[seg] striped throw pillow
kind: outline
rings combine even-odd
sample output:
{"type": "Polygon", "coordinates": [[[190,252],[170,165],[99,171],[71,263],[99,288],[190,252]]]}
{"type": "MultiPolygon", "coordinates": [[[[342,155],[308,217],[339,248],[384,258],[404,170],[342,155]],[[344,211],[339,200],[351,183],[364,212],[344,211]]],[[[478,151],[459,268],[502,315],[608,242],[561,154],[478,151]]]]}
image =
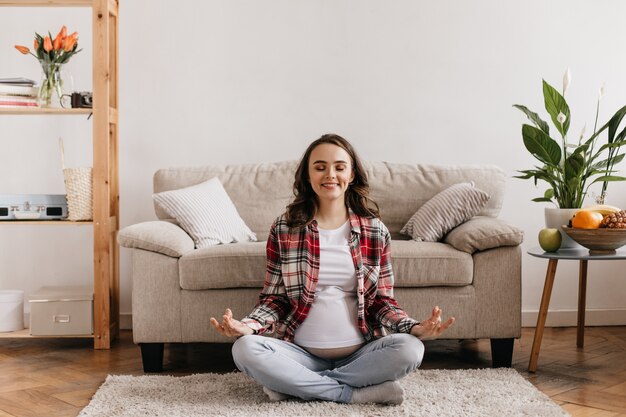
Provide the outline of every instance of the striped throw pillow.
{"type": "Polygon", "coordinates": [[[401,230],[400,233],[411,236],[413,240],[435,242],[440,240],[446,233],[475,216],[487,203],[490,197],[487,193],[474,187],[474,182],[456,184],[444,190],[437,194],[420,207],[401,230]]]}
{"type": "Polygon", "coordinates": [[[251,231],[238,214],[235,206],[218,178],[215,177],[207,181],[190,187],[153,194],[154,201],[166,212],[176,220],[179,224],[192,238],[197,248],[203,248],[213,245],[245,241],[256,241],[256,235],[251,231]]]}

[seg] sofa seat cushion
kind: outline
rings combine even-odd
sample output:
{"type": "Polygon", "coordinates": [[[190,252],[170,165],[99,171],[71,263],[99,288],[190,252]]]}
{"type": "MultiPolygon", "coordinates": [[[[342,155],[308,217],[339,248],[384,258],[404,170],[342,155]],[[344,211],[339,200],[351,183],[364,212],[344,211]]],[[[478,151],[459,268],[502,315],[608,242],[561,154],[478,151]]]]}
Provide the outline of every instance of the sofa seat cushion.
{"type": "Polygon", "coordinates": [[[241,243],[217,245],[195,250],[187,253],[180,258],[180,285],[183,290],[196,290],[234,288],[262,288],[264,283],[266,258],[266,242],[239,242],[241,243]]]}
{"type": "Polygon", "coordinates": [[[392,240],[391,246],[392,262],[395,278],[394,287],[464,286],[472,284],[473,276],[473,259],[470,254],[457,250],[448,244],[436,242],[419,242],[411,240],[392,240]]]}
{"type": "MultiPolygon", "coordinates": [[[[242,242],[234,244],[218,245],[188,252],[180,258],[180,287],[185,290],[198,290],[236,288],[263,288],[265,276],[265,242],[242,242]]],[[[392,240],[392,262],[396,287],[461,286],[472,284],[473,260],[470,254],[455,249],[447,244],[435,242],[424,242],[392,240]]]]}

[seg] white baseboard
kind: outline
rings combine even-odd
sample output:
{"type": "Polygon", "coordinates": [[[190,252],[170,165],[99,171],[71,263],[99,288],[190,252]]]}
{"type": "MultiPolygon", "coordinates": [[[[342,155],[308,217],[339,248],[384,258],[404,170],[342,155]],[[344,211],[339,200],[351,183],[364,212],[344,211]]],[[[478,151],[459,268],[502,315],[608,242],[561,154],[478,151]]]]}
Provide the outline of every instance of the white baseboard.
{"type": "MultiPolygon", "coordinates": [[[[607,326],[626,325],[626,309],[587,309],[585,315],[585,326],[607,326]]],[[[568,327],[577,325],[577,310],[549,310],[546,320],[546,327],[568,327]]],[[[522,312],[522,327],[535,327],[537,322],[538,310],[526,310],[522,312]]]]}

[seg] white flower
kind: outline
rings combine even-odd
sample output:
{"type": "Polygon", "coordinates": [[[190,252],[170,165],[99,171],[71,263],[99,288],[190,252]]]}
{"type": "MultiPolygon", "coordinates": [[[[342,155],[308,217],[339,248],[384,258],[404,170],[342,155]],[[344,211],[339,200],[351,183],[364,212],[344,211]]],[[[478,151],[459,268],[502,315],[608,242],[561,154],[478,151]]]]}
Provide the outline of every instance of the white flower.
{"type": "Polygon", "coordinates": [[[560,111],[557,117],[557,120],[561,125],[564,124],[567,119],[567,116],[561,112],[560,111]]]}
{"type": "Polygon", "coordinates": [[[563,95],[565,95],[571,81],[571,75],[569,67],[568,67],[563,77],[563,95]]]}
{"type": "Polygon", "coordinates": [[[598,100],[599,102],[604,94],[604,84],[600,87],[598,95],[598,100]]]}

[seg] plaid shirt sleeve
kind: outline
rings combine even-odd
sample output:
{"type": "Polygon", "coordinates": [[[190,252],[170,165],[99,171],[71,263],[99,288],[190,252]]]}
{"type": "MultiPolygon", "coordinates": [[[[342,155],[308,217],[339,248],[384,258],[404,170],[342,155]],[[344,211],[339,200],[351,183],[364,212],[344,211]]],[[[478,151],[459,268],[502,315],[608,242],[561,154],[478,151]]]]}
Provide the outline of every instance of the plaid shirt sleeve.
{"type": "Polygon", "coordinates": [[[259,300],[256,306],[251,313],[240,321],[254,330],[256,334],[273,333],[276,329],[275,327],[279,320],[284,317],[290,311],[290,303],[287,296],[282,276],[280,247],[277,236],[276,225],[275,221],[270,231],[266,248],[266,276],[264,286],[259,296],[259,300]]]}
{"type": "Polygon", "coordinates": [[[380,258],[380,269],[377,287],[377,292],[374,301],[370,307],[368,313],[379,323],[393,332],[398,333],[409,333],[413,325],[418,324],[418,321],[409,317],[407,313],[401,308],[393,297],[393,291],[394,277],[391,262],[391,256],[390,233],[381,221],[380,233],[381,233],[379,244],[382,244],[382,250],[380,258]]]}

